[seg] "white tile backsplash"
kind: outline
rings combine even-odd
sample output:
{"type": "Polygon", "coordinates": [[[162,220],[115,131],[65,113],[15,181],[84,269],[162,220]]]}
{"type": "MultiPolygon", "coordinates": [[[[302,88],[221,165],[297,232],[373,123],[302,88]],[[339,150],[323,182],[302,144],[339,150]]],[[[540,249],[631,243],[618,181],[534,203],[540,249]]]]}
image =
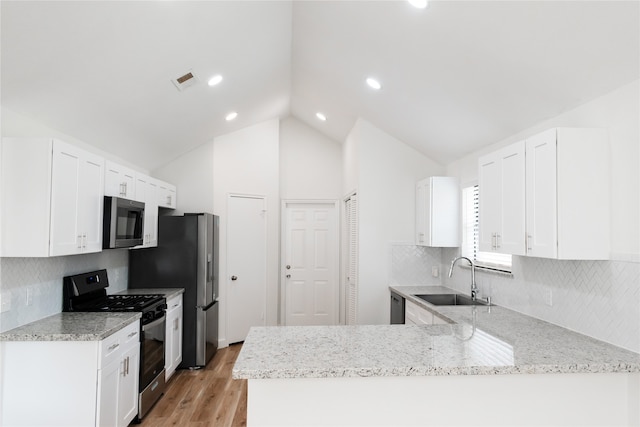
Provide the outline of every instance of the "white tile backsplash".
{"type": "MultiPolygon", "coordinates": [[[[477,271],[476,281],[482,295],[491,296],[494,303],[621,347],[640,352],[640,263],[616,261],[565,261],[528,257],[513,256],[513,277],[477,271]]],[[[442,284],[468,294],[470,290],[470,271],[458,268],[452,278],[444,277],[442,284]]],[[[442,261],[445,268],[458,253],[457,249],[442,249],[442,261]]]]}
{"type": "Polygon", "coordinates": [[[0,313],[0,333],[62,311],[62,278],[66,276],[106,268],[108,272],[110,286],[107,290],[110,294],[127,289],[128,265],[128,249],[117,249],[92,254],[46,258],[0,258],[0,291],[3,298],[9,298],[11,302],[10,310],[0,313]],[[29,305],[27,300],[29,293],[31,296],[29,305]]]}
{"type": "Polygon", "coordinates": [[[391,246],[391,266],[390,285],[439,285],[441,281],[442,268],[441,267],[442,261],[441,248],[426,247],[409,244],[395,244],[391,246]],[[432,267],[437,267],[439,271],[438,278],[432,276],[432,267]]]}

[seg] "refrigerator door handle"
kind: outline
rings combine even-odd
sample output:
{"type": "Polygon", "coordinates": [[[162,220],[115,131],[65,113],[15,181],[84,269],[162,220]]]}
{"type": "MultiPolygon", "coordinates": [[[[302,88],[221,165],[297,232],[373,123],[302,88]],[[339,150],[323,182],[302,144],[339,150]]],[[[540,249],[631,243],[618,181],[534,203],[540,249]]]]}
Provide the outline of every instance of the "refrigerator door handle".
{"type": "Polygon", "coordinates": [[[198,309],[203,309],[201,310],[206,311],[214,305],[214,304],[218,302],[214,300],[214,301],[206,305],[199,305],[195,307],[198,309]]]}

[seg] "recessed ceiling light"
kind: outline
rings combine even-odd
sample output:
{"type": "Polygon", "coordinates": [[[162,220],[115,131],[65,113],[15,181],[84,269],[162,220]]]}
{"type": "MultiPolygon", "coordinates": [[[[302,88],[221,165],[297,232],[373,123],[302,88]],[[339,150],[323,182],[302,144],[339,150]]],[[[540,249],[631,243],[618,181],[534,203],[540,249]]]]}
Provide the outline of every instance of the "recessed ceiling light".
{"type": "Polygon", "coordinates": [[[366,83],[372,88],[376,90],[380,90],[382,86],[380,82],[377,80],[373,78],[370,77],[366,79],[366,83]]]}
{"type": "Polygon", "coordinates": [[[236,112],[231,112],[224,118],[228,121],[231,121],[235,119],[238,115],[238,113],[236,112]]]}
{"type": "Polygon", "coordinates": [[[428,0],[408,0],[409,3],[416,8],[421,9],[428,7],[428,0]]]}
{"type": "Polygon", "coordinates": [[[326,121],[327,119],[327,118],[323,113],[319,112],[317,114],[316,112],[316,116],[319,120],[323,121],[326,121]]]}
{"type": "Polygon", "coordinates": [[[224,78],[220,75],[215,75],[209,79],[208,84],[210,86],[214,86],[220,83],[223,79],[224,78]]]}

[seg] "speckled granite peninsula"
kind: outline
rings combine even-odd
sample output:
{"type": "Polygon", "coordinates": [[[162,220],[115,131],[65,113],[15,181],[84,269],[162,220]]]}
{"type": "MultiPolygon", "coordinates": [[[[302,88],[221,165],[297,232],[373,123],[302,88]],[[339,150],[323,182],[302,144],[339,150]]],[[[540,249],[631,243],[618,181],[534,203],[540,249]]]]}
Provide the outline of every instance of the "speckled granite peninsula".
{"type": "MultiPolygon", "coordinates": [[[[400,325],[301,327],[274,327],[252,328],[246,340],[233,371],[234,378],[315,378],[338,377],[511,374],[640,372],[640,355],[565,329],[498,306],[440,306],[434,309],[451,320],[455,324],[430,326],[400,325]]],[[[442,294],[447,288],[439,287],[435,291],[442,294]]]]}
{"type": "Polygon", "coordinates": [[[446,287],[392,287],[395,292],[451,323],[442,325],[385,325],[251,328],[233,370],[233,377],[249,379],[249,424],[268,425],[294,425],[308,421],[329,425],[366,425],[371,422],[380,425],[449,425],[453,422],[465,425],[505,425],[526,419],[533,424],[557,424],[558,420],[568,420],[575,425],[592,424],[631,425],[640,420],[640,355],[516,312],[497,306],[434,306],[412,296],[417,293],[456,293],[446,287]],[[486,413],[500,399],[509,399],[509,409],[486,413]],[[385,408],[393,408],[404,413],[403,419],[386,418],[385,408]],[[295,416],[288,416],[289,407],[301,405],[295,416]],[[425,403],[430,401],[428,414],[421,410],[425,403]],[[459,411],[462,400],[467,410],[459,411]],[[389,397],[387,401],[378,399],[378,395],[389,397]],[[538,410],[551,407],[550,412],[538,410]],[[306,396],[304,402],[297,396],[306,396]]]}
{"type": "Polygon", "coordinates": [[[68,312],[63,312],[19,327],[0,334],[0,341],[100,341],[141,318],[141,313],[120,313],[116,312],[102,313],[68,312]]]}

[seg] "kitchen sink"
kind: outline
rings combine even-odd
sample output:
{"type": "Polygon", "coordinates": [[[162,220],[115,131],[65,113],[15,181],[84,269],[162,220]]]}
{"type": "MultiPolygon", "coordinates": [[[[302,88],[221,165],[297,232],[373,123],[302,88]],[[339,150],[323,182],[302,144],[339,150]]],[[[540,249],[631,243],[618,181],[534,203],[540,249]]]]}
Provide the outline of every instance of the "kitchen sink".
{"type": "Polygon", "coordinates": [[[484,306],[489,305],[486,301],[478,300],[474,301],[469,297],[465,295],[459,294],[417,294],[412,296],[414,296],[423,300],[433,305],[440,306],[467,305],[482,305],[484,306]]]}

